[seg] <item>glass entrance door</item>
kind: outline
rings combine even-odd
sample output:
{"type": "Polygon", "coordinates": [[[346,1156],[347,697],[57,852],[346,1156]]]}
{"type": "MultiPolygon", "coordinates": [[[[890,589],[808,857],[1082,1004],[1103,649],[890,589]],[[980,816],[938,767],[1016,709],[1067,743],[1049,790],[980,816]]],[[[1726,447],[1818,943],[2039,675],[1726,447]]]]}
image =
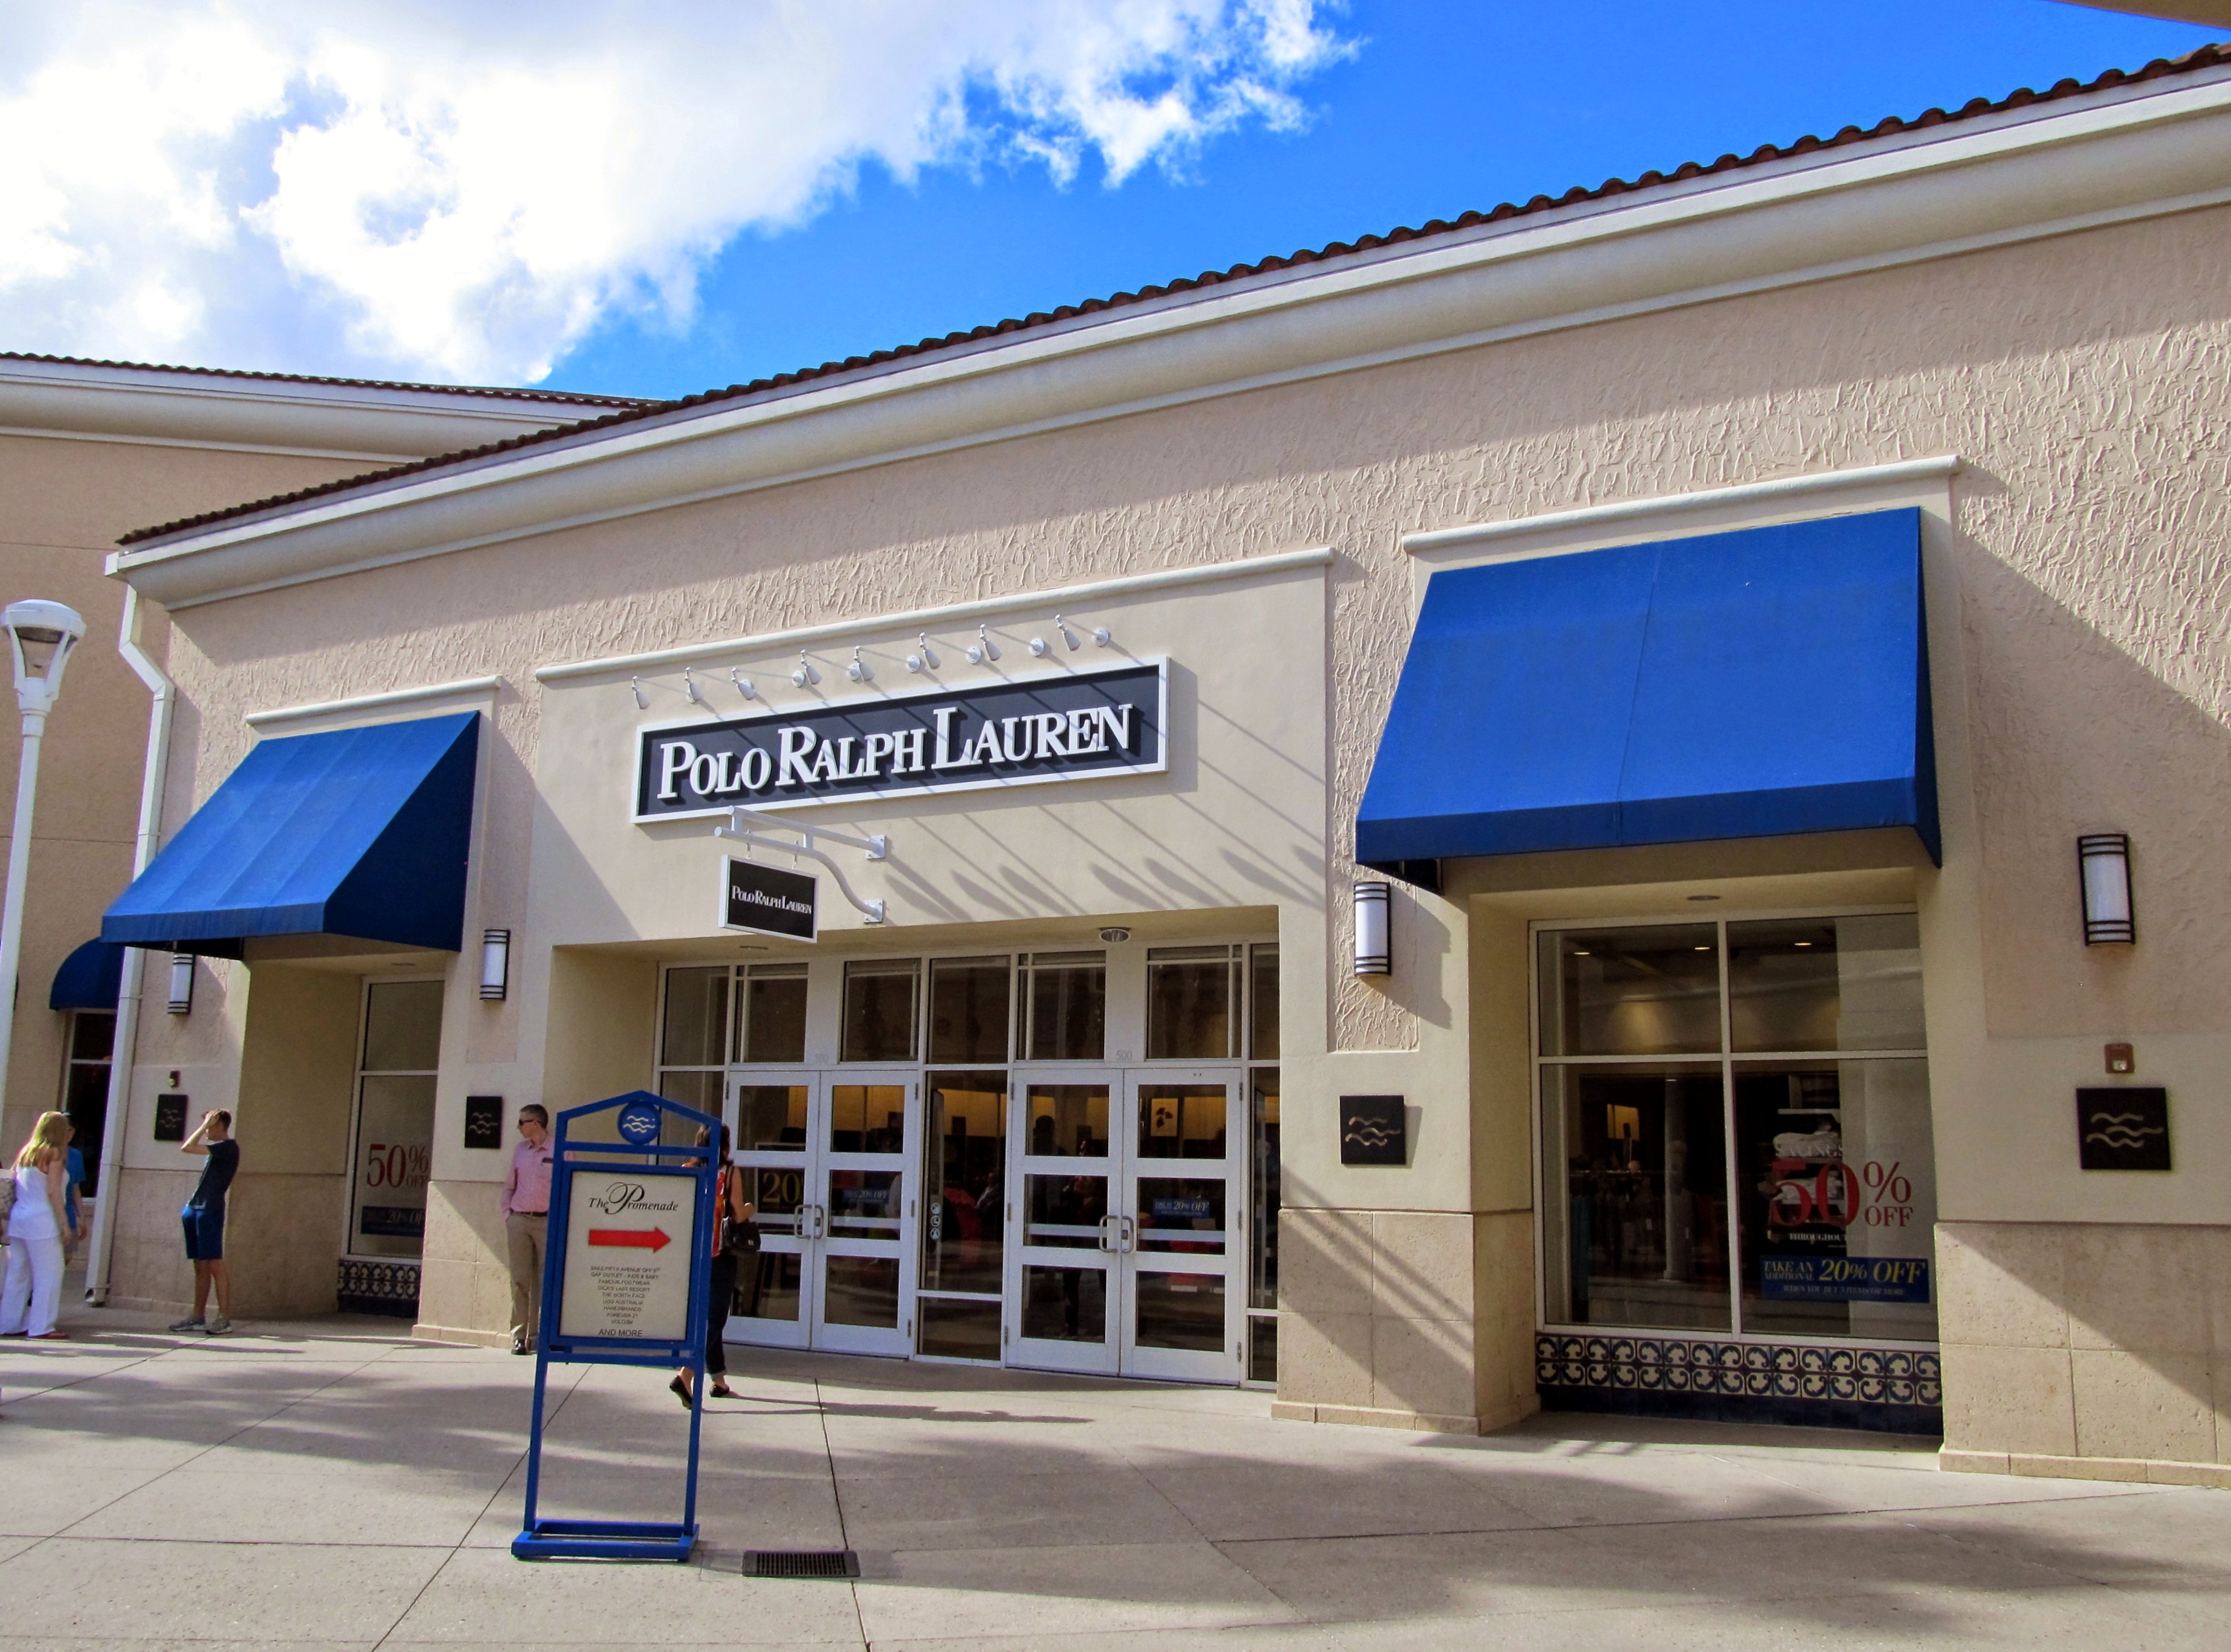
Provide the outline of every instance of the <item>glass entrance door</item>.
{"type": "Polygon", "coordinates": [[[1242,1206],[1241,1171],[1232,1149],[1232,1125],[1240,1116],[1237,1074],[1208,1069],[1121,1074],[1070,1072],[1015,1082],[1013,1202],[1021,1241],[1009,1247],[1009,1301],[1014,1305],[1011,1363],[1064,1370],[1222,1383],[1240,1379],[1244,1304],[1233,1270],[1242,1249],[1231,1224],[1242,1206]]]}
{"type": "Polygon", "coordinates": [[[1010,1210],[1007,1286],[1012,1336],[1007,1362],[1042,1369],[1100,1374],[1117,1372],[1122,1344],[1116,1309],[1122,1290],[1116,1260],[1121,1254],[1122,1196],[1111,1197],[1111,1182],[1121,1175],[1120,1131],[1111,1131],[1111,1101],[1122,1094],[1120,1073],[1069,1071],[1047,1078],[1018,1077],[1014,1084],[1010,1210]]]}
{"type": "Polygon", "coordinates": [[[747,1073],[732,1076],[728,1105],[735,1163],[744,1169],[762,1229],[762,1249],[756,1268],[742,1269],[729,1334],[741,1342],[889,1355],[910,1351],[914,1261],[905,1234],[917,1201],[909,1150],[918,1129],[919,1084],[910,1072],[747,1073]]]}

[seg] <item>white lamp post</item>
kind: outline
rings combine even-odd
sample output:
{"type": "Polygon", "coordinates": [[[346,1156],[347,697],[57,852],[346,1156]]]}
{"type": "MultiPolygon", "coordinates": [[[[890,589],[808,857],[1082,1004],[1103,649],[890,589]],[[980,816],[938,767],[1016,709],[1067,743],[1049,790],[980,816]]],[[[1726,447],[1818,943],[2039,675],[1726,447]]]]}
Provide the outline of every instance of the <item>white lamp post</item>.
{"type": "Polygon", "coordinates": [[[8,632],[23,729],[17,791],[6,878],[3,909],[0,907],[0,1099],[3,1099],[10,1053],[40,748],[46,718],[55,703],[68,657],[85,633],[85,619],[73,609],[51,600],[29,599],[11,603],[0,616],[0,628],[8,632]]]}

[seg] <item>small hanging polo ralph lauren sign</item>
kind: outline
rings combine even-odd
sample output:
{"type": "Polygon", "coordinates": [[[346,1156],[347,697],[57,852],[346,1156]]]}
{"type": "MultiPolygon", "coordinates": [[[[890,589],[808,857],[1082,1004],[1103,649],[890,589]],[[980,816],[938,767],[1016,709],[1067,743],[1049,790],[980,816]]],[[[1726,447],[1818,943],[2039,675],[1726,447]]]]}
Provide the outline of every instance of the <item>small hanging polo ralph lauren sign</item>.
{"type": "Polygon", "coordinates": [[[1164,771],[1167,762],[1166,667],[1158,661],[1093,672],[1063,672],[1025,680],[864,698],[640,730],[633,807],[637,822],[717,815],[735,804],[762,807],[880,799],[1164,771]]]}

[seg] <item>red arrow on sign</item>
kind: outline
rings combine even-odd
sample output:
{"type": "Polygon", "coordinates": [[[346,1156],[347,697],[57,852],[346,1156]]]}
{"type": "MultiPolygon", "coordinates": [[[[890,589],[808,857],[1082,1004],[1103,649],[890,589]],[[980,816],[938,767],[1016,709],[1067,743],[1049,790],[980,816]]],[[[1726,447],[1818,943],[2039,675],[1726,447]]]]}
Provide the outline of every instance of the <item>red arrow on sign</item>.
{"type": "Polygon", "coordinates": [[[649,1248],[655,1252],[662,1249],[671,1241],[670,1237],[663,1229],[590,1229],[588,1234],[588,1244],[593,1246],[649,1248]]]}

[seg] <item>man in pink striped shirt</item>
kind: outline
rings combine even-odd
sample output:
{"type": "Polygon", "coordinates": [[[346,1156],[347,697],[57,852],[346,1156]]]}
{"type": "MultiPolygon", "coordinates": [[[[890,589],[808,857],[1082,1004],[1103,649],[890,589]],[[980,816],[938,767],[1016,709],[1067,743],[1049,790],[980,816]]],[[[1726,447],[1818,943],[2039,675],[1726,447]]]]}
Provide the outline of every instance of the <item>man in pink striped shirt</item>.
{"type": "Polygon", "coordinates": [[[520,1110],[516,1124],[521,1140],[515,1146],[502,1197],[511,1284],[511,1351],[515,1355],[533,1352],[538,1334],[552,1174],[552,1150],[546,1109],[538,1104],[527,1104],[520,1110]]]}

